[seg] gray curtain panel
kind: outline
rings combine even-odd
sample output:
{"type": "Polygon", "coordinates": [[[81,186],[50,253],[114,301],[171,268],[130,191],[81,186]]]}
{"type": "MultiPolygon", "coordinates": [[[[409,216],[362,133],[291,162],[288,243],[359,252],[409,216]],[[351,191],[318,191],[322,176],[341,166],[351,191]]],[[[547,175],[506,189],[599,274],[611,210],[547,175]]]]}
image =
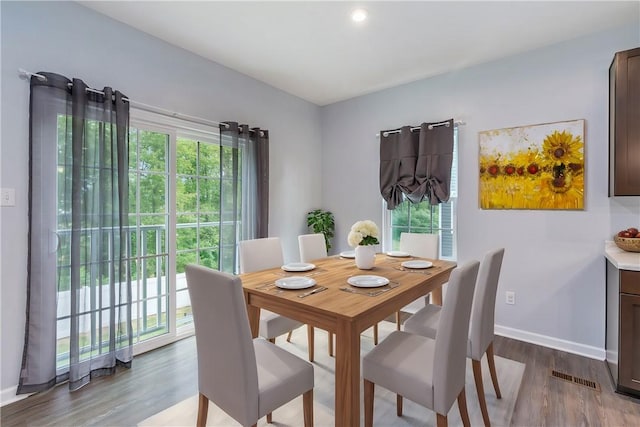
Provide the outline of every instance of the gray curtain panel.
{"type": "Polygon", "coordinates": [[[448,201],[450,193],[451,170],[453,157],[453,131],[454,123],[452,119],[444,122],[430,123],[423,123],[418,127],[404,126],[400,129],[380,131],[380,192],[390,211],[407,199],[414,203],[418,203],[427,198],[432,205],[448,201]]]}
{"type": "Polygon", "coordinates": [[[397,130],[385,131],[380,131],[380,189],[382,197],[387,203],[387,207],[390,211],[403,202],[405,195],[413,193],[417,187],[415,177],[419,138],[419,133],[412,132],[410,126],[405,126],[397,130]]]}
{"type": "Polygon", "coordinates": [[[234,122],[222,122],[220,126],[221,143],[220,147],[221,155],[220,197],[221,208],[219,249],[220,253],[221,271],[233,272],[236,265],[236,244],[238,240],[243,240],[268,237],[269,187],[269,131],[234,122]]]}
{"type": "Polygon", "coordinates": [[[450,192],[451,171],[453,158],[454,140],[454,120],[440,122],[437,127],[432,124],[424,123],[420,126],[418,152],[415,176],[417,187],[408,197],[412,202],[417,203],[425,199],[429,200],[432,206],[449,200],[450,192]]]}
{"type": "Polygon", "coordinates": [[[131,288],[128,223],[128,150],[129,104],[121,93],[107,87],[96,93],[79,79],[70,80],[57,74],[41,72],[45,79],[31,78],[30,109],[29,241],[27,295],[27,315],[22,365],[19,381],[18,394],[42,391],[68,379],[70,390],[76,390],[89,382],[92,377],[114,373],[117,365],[130,366],[132,358],[131,288]]]}

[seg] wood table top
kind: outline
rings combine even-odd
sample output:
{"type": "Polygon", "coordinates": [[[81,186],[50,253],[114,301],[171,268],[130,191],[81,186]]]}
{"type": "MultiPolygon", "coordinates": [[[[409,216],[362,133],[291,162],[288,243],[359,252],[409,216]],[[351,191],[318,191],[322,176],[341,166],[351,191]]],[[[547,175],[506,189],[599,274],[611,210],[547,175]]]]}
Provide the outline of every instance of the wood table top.
{"type": "MultiPolygon", "coordinates": [[[[271,306],[283,301],[290,307],[346,318],[352,320],[371,312],[381,305],[395,305],[398,309],[419,297],[428,293],[430,289],[425,292],[424,285],[440,286],[447,281],[451,270],[457,265],[453,262],[441,260],[431,260],[433,267],[426,269],[414,270],[402,269],[401,263],[410,259],[422,259],[417,257],[407,258],[390,257],[384,254],[377,254],[374,268],[370,270],[361,270],[356,267],[354,260],[335,256],[313,261],[316,266],[314,270],[303,272],[286,272],[278,268],[243,274],[241,276],[245,293],[269,301],[271,306]],[[377,275],[390,279],[392,289],[374,296],[370,296],[363,293],[352,293],[341,290],[340,288],[363,289],[350,286],[347,282],[348,278],[356,275],[377,275]],[[297,297],[301,294],[313,289],[283,290],[275,286],[275,280],[288,276],[309,276],[317,282],[316,286],[325,286],[327,290],[302,298],[297,297]]],[[[385,288],[372,288],[365,291],[372,291],[385,288]]]]}

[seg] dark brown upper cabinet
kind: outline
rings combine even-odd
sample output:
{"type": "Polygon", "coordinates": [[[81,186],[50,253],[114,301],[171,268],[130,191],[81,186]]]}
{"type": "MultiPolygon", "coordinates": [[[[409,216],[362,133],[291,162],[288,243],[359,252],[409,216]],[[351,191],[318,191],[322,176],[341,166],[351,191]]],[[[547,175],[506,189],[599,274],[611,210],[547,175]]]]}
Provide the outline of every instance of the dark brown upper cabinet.
{"type": "Polygon", "coordinates": [[[640,48],[633,49],[616,53],[609,70],[610,81],[609,98],[609,196],[640,196],[640,48]]]}

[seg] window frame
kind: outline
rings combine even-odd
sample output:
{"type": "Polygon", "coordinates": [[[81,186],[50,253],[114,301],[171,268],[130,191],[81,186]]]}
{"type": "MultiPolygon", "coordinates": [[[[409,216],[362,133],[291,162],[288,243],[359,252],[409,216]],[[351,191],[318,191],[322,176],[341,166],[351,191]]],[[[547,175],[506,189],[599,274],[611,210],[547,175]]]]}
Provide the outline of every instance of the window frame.
{"type": "Polygon", "coordinates": [[[141,109],[131,106],[130,113],[130,127],[146,130],[165,133],[169,135],[168,163],[169,163],[167,206],[169,216],[168,251],[168,264],[167,275],[169,295],[167,303],[168,333],[134,344],[134,356],[193,335],[194,331],[193,324],[177,327],[177,314],[176,299],[177,293],[176,270],[177,241],[176,237],[177,223],[176,188],[175,181],[177,177],[177,138],[188,138],[212,143],[218,145],[223,143],[218,128],[213,125],[207,125],[191,121],[185,118],[171,117],[164,114],[141,109]]]}

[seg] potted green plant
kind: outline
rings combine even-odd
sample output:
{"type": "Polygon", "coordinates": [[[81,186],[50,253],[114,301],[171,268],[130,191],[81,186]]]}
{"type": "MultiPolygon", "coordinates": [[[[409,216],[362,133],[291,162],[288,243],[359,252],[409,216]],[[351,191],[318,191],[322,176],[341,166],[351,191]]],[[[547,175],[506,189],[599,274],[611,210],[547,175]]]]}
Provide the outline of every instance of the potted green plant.
{"type": "Polygon", "coordinates": [[[329,211],[321,209],[316,209],[307,213],[307,225],[312,229],[314,233],[322,233],[325,238],[327,253],[331,247],[330,239],[334,237],[335,227],[334,215],[329,211]]]}

